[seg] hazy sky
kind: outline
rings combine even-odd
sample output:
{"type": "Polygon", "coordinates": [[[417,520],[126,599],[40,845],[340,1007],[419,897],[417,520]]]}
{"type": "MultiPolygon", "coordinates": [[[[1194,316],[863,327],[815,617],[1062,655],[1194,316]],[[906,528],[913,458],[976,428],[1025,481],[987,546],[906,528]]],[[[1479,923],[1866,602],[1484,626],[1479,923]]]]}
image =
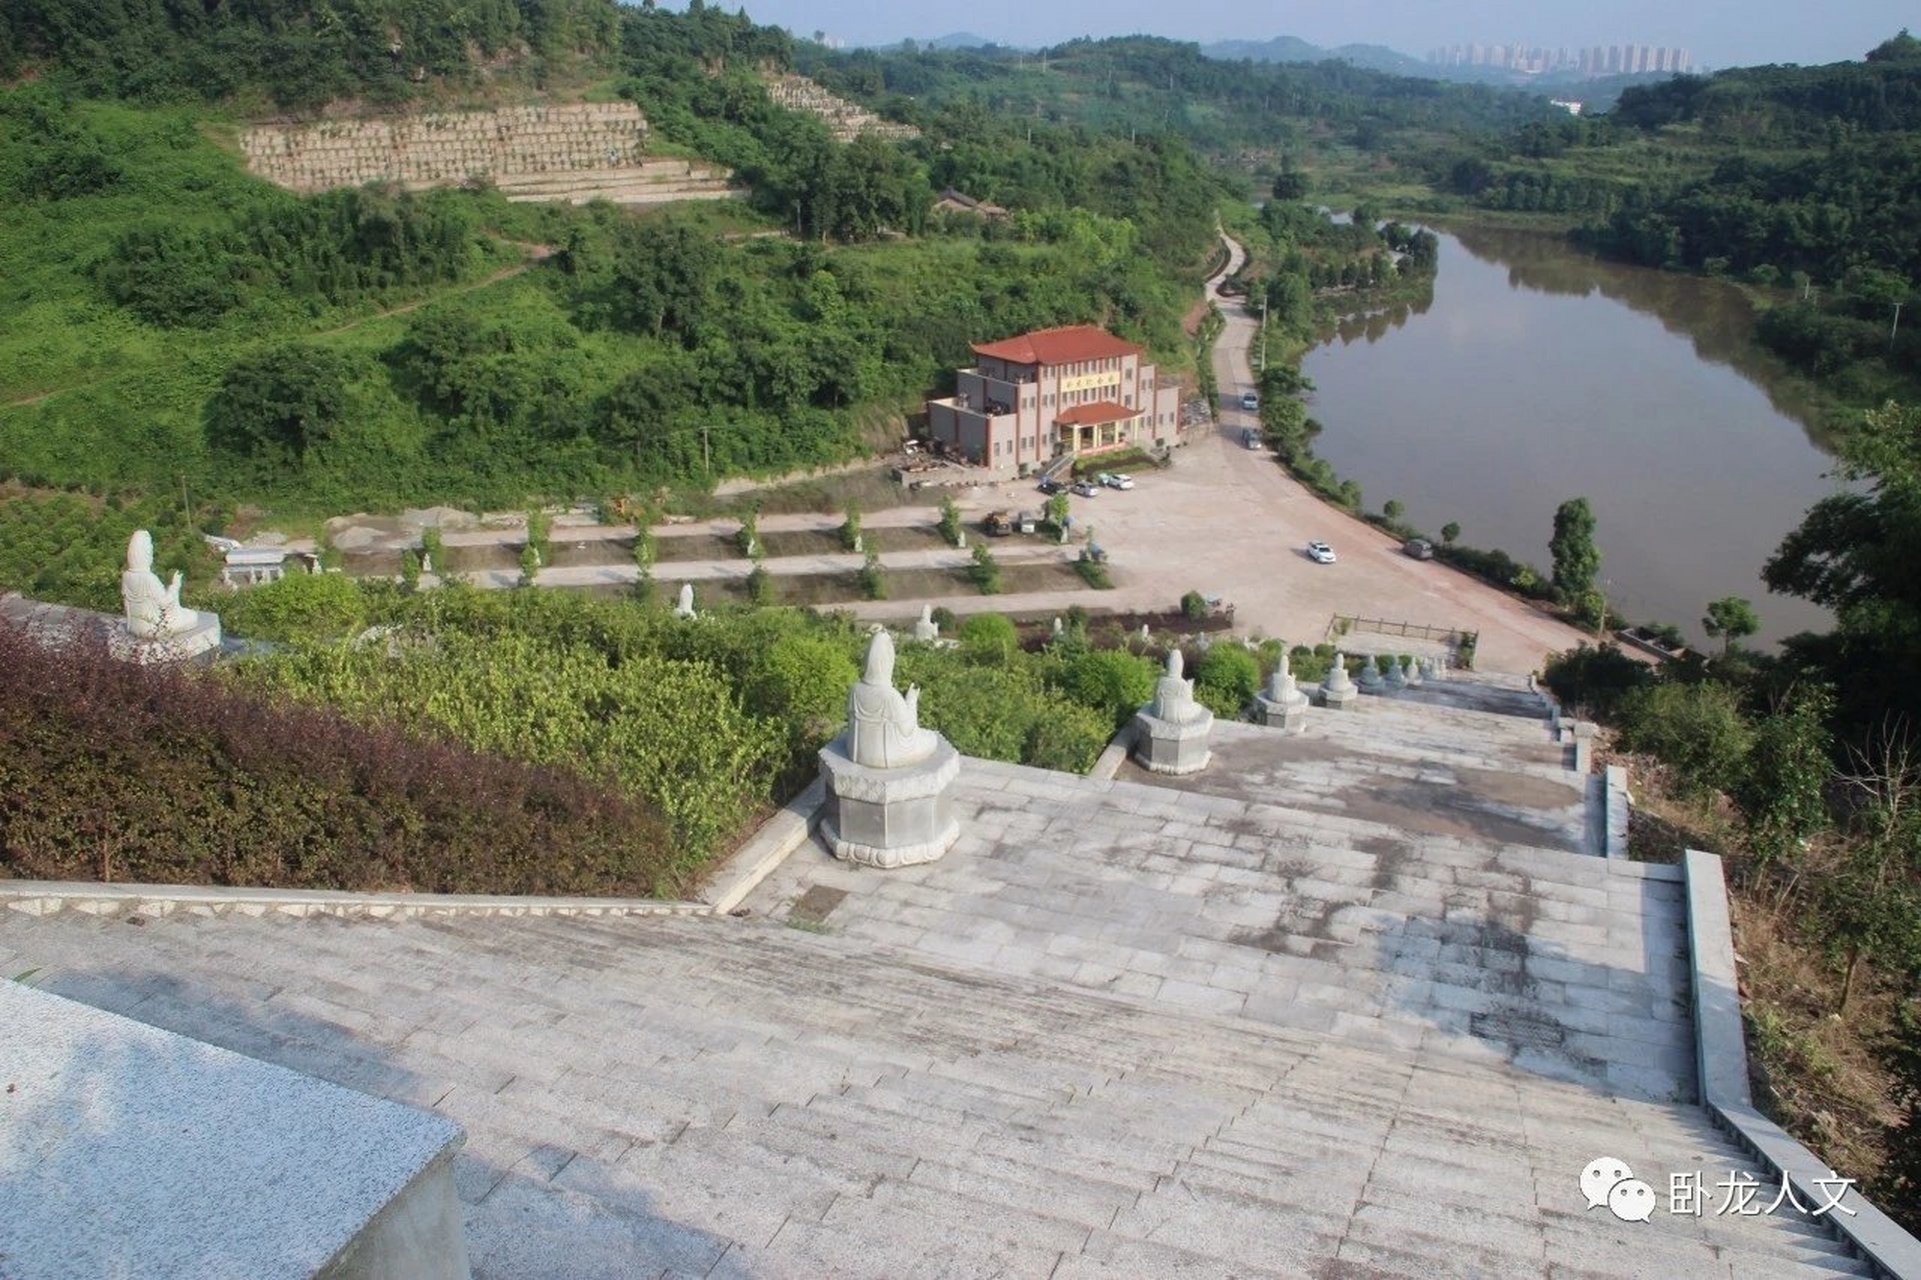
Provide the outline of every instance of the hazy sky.
{"type": "MultiPolygon", "coordinates": [[[[1721,66],[1766,62],[1822,63],[1858,57],[1909,22],[1921,27],[1921,11],[1888,0],[1642,0],[1596,0],[1582,4],[1513,0],[1444,4],[1423,0],[1346,0],[1339,4],[1296,0],[1251,5],[1239,0],[1051,0],[978,0],[962,6],[907,0],[885,5],[868,0],[759,0],[746,6],[751,17],[807,35],[819,29],[853,43],[884,43],[905,37],[932,38],[962,30],[1010,44],[1034,46],[1086,35],[1102,36],[1143,32],[1196,41],[1293,35],[1323,46],[1354,42],[1384,44],[1418,57],[1437,45],[1461,43],[1517,43],[1551,47],[1627,43],[1687,47],[1698,64],[1721,66]]],[[[730,9],[744,0],[720,0],[730,9]]]]}

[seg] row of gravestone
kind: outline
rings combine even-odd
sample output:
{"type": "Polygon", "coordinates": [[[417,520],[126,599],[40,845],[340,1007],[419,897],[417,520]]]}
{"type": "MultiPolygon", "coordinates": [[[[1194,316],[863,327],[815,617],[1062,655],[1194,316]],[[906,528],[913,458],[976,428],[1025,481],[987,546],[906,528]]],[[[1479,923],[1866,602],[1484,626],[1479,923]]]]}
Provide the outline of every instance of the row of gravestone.
{"type": "Polygon", "coordinates": [[[885,138],[900,139],[919,137],[919,131],[913,126],[886,121],[856,104],[835,95],[805,77],[788,75],[768,83],[768,93],[773,103],[786,109],[815,115],[827,122],[838,140],[846,142],[862,133],[870,132],[885,138]]]}
{"type": "Polygon", "coordinates": [[[299,132],[274,128],[251,131],[242,141],[251,168],[273,181],[299,187],[357,185],[371,181],[445,181],[489,174],[541,173],[624,166],[639,160],[646,126],[636,109],[615,112],[601,110],[591,116],[552,118],[567,108],[544,109],[541,118],[487,112],[400,122],[364,122],[347,134],[326,125],[299,132]]]}

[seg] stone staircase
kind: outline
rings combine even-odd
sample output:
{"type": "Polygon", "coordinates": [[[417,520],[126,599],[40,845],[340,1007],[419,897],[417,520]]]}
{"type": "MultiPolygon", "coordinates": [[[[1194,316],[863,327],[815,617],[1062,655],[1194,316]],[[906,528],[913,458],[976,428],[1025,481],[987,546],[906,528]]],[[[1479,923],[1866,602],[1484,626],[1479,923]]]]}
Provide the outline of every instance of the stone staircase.
{"type": "Polygon", "coordinates": [[[583,203],[597,198],[624,205],[649,205],[680,200],[737,198],[746,192],[729,186],[727,172],[684,160],[667,158],[648,158],[623,168],[599,168],[553,173],[525,173],[502,176],[495,185],[511,200],[583,203]]]}
{"type": "Polygon", "coordinates": [[[1616,1155],[1659,1190],[1673,1171],[1755,1172],[1692,1107],[1634,1101],[1511,1066],[1179,1009],[1161,1001],[988,972],[850,937],[729,919],[460,918],[389,921],[174,915],[145,921],[71,913],[0,916],[0,965],[57,992],[362,1090],[432,1108],[469,1131],[456,1167],[476,1277],[1094,1275],[1387,1277],[1596,1275],[1809,1277],[1865,1274],[1817,1226],[1790,1219],[1669,1216],[1628,1224],[1582,1205],[1576,1174],[1596,1154],[1616,1155]]]}
{"type": "Polygon", "coordinates": [[[962,839],[941,862],[879,874],[838,864],[815,843],[801,847],[747,901],[752,910],[990,973],[1024,975],[1264,1024],[1331,1033],[1350,1043],[1523,1064],[1531,1071],[1626,1096],[1686,1102],[1694,1093],[1684,916],[1677,871],[1517,844],[1471,830],[1437,834],[1374,818],[1198,790],[1227,767],[1221,760],[1183,787],[1088,779],[969,759],[953,795],[962,839]]]}

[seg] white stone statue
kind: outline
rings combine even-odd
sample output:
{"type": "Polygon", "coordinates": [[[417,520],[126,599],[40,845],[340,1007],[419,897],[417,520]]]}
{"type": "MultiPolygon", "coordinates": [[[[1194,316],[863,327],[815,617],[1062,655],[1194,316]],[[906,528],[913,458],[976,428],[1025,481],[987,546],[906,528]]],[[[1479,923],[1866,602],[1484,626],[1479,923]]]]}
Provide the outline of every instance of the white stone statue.
{"type": "Polygon", "coordinates": [[[892,686],[895,650],[890,634],[881,630],[870,640],[863,677],[850,690],[847,706],[847,754],[857,764],[872,768],[897,768],[915,764],[932,756],[940,740],[935,732],[918,726],[918,686],[911,686],[904,696],[892,686]]]}
{"type": "Polygon", "coordinates": [[[1284,650],[1280,653],[1278,662],[1270,677],[1267,691],[1267,695],[1272,701],[1290,703],[1302,696],[1298,692],[1295,680],[1291,673],[1290,660],[1287,652],[1284,650]]]}
{"type": "Polygon", "coordinates": [[[177,570],[164,586],[153,570],[153,543],[148,530],[137,530],[130,538],[121,582],[124,614],[128,633],[140,640],[164,640],[201,628],[211,617],[181,605],[182,575],[177,570]]]}
{"type": "Polygon", "coordinates": [[[919,618],[914,625],[913,635],[916,640],[922,642],[933,642],[939,638],[939,627],[931,618],[932,605],[924,602],[919,618]]]}
{"type": "Polygon", "coordinates": [[[683,583],[679,591],[675,612],[676,616],[682,618],[692,618],[696,616],[694,600],[694,589],[692,583],[683,583]]]}
{"type": "Polygon", "coordinates": [[[1181,649],[1173,648],[1168,652],[1164,675],[1157,681],[1154,697],[1146,710],[1147,715],[1171,724],[1188,724],[1211,718],[1211,712],[1194,700],[1192,683],[1183,678],[1184,661],[1181,649]]]}
{"type": "Polygon", "coordinates": [[[1052,619],[1051,630],[1052,636],[1058,638],[1063,634],[1064,627],[1062,620],[1058,615],[1052,619]]]}
{"type": "Polygon", "coordinates": [[[1346,654],[1337,650],[1332,664],[1323,682],[1323,688],[1330,692],[1343,693],[1353,690],[1355,686],[1346,668],[1346,654]]]}

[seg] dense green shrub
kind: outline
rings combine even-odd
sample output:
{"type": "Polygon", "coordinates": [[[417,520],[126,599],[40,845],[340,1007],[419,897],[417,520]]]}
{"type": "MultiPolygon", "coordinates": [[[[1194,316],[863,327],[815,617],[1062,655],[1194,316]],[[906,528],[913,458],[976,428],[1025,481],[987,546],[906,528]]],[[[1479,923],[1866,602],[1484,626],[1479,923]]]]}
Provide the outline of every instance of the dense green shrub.
{"type": "Polygon", "coordinates": [[[1062,675],[1062,686],[1076,701],[1104,712],[1115,728],[1122,724],[1152,698],[1157,672],[1150,661],[1122,650],[1091,650],[1069,661],[1062,675]]]}
{"type": "Polygon", "coordinates": [[[1255,655],[1241,644],[1221,643],[1210,647],[1197,664],[1195,690],[1197,699],[1219,715],[1238,718],[1261,685],[1260,665],[1255,655]]]}
{"type": "Polygon", "coordinates": [[[417,735],[440,735],[485,750],[540,763],[567,762],[595,774],[610,774],[663,813],[678,845],[692,861],[703,857],[769,799],[783,756],[782,732],[775,721],[746,714],[729,682],[709,664],[632,654],[615,665],[595,649],[509,633],[480,639],[441,628],[427,641],[392,655],[386,646],[298,648],[248,661],[241,679],[341,709],[359,720],[396,723],[417,735]]]}
{"type": "Polygon", "coordinates": [[[1012,621],[1000,613],[979,613],[968,616],[960,626],[959,637],[966,652],[975,659],[1000,663],[1007,662],[1018,647],[1018,632],[1012,621]]]}
{"type": "Polygon", "coordinates": [[[1651,754],[1673,768],[1681,790],[1698,795],[1731,788],[1741,778],[1754,733],[1741,711],[1736,691],[1716,682],[1684,683],[1666,681],[1634,690],[1623,697],[1619,706],[1620,740],[1625,749],[1651,754]]]}
{"type": "Polygon", "coordinates": [[[353,721],[333,711],[280,703],[195,671],[133,667],[85,645],[52,652],[11,628],[0,627],[0,875],[14,878],[189,883],[326,889],[528,894],[654,894],[680,891],[673,843],[654,808],[558,764],[532,765],[353,721]]]}
{"type": "Polygon", "coordinates": [[[1190,590],[1181,597],[1180,605],[1183,616],[1190,621],[1199,621],[1205,619],[1210,611],[1206,597],[1198,590],[1190,590]]]}
{"type": "Polygon", "coordinates": [[[1650,683],[1654,675],[1648,665],[1626,655],[1615,644],[1603,644],[1597,648],[1584,643],[1575,649],[1562,652],[1548,659],[1541,682],[1569,709],[1584,708],[1585,713],[1604,720],[1613,718],[1626,696],[1650,683]]]}

